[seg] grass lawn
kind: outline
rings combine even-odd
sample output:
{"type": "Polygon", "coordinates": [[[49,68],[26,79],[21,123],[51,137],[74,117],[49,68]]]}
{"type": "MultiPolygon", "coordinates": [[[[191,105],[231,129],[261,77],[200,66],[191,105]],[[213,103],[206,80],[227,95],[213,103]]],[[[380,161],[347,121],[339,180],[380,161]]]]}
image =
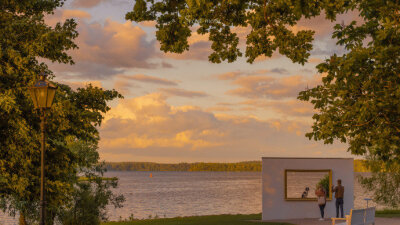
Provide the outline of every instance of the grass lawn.
{"type": "Polygon", "coordinates": [[[104,223],[101,225],[293,225],[288,223],[281,223],[259,222],[253,222],[249,220],[261,220],[261,214],[251,214],[249,215],[224,215],[202,216],[184,217],[156,219],[140,220],[129,222],[110,222],[104,223]]]}
{"type": "Polygon", "coordinates": [[[382,217],[389,218],[400,217],[400,210],[377,210],[376,213],[376,217],[382,217]]]}

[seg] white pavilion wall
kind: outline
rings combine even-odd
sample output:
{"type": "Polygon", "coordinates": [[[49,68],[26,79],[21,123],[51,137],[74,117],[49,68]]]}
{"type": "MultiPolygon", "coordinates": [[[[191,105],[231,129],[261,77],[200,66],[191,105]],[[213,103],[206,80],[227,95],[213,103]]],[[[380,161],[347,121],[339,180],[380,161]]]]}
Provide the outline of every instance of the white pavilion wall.
{"type": "MultiPolygon", "coordinates": [[[[345,188],[344,199],[344,211],[346,216],[354,206],[354,181],[353,158],[274,158],[264,157],[262,160],[262,220],[296,219],[297,218],[320,218],[320,212],[316,201],[286,201],[284,189],[284,174],[286,169],[311,170],[317,170],[332,169],[332,183],[336,186],[337,179],[342,179],[342,184],[345,188]]],[[[331,201],[327,201],[325,212],[325,218],[336,217],[335,198],[333,197],[331,201]]]]}

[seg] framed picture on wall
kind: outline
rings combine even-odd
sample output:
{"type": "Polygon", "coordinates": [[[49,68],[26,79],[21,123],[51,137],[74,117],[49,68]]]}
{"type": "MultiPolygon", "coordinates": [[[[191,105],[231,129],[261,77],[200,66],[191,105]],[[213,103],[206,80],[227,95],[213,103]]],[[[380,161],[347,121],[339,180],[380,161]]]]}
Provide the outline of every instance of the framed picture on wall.
{"type": "Polygon", "coordinates": [[[302,170],[286,169],[284,176],[285,200],[290,201],[317,201],[317,197],[315,192],[320,185],[326,194],[327,200],[332,200],[332,189],[331,191],[332,183],[332,172],[330,169],[314,170],[302,170]]]}

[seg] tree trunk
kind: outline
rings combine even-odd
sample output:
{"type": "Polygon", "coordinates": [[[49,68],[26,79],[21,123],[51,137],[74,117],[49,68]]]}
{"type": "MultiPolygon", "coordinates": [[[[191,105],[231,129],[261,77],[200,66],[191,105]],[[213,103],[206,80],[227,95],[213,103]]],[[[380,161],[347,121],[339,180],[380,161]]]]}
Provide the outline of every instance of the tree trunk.
{"type": "Polygon", "coordinates": [[[22,213],[20,213],[19,221],[19,225],[27,225],[24,214],[22,213]]]}

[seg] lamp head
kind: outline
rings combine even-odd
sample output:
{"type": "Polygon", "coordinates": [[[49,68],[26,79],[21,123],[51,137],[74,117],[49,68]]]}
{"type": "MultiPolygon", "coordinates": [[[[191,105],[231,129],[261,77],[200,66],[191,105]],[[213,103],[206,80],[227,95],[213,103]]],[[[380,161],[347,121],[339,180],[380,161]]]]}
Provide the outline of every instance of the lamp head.
{"type": "Polygon", "coordinates": [[[51,108],[54,98],[57,87],[51,83],[46,80],[47,74],[43,72],[42,71],[39,75],[39,79],[35,84],[34,86],[29,88],[30,89],[30,93],[34,104],[35,109],[47,109],[51,108]]]}
{"type": "Polygon", "coordinates": [[[39,73],[39,80],[44,81],[46,80],[47,76],[47,74],[46,73],[42,71],[42,72],[39,73]]]}

